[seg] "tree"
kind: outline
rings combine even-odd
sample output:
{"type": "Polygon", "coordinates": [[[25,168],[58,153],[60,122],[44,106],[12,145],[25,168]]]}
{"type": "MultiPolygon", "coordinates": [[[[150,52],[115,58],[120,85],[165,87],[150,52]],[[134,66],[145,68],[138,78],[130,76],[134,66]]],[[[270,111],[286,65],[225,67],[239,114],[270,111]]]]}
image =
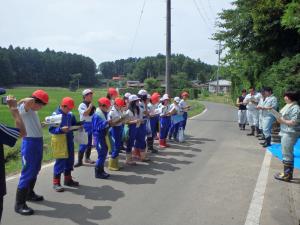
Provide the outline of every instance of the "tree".
{"type": "Polygon", "coordinates": [[[148,78],[144,80],[144,82],[146,90],[151,90],[155,89],[160,88],[160,81],[154,78],[148,78]]]}

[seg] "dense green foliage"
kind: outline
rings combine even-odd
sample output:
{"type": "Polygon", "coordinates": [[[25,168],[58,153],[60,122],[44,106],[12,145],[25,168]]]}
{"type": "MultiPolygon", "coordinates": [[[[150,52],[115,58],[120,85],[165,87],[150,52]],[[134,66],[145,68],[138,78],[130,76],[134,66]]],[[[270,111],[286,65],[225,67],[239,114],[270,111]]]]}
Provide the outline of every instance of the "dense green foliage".
{"type": "Polygon", "coordinates": [[[220,14],[220,20],[218,24],[220,29],[214,36],[215,40],[220,40],[224,43],[224,47],[228,50],[224,59],[224,68],[222,72],[231,75],[232,85],[232,97],[235,98],[239,93],[242,88],[247,88],[251,85],[260,88],[264,86],[270,86],[274,88],[275,94],[281,97],[283,92],[287,89],[300,89],[299,77],[300,75],[300,63],[299,59],[300,47],[300,0],[236,0],[233,2],[234,8],[225,10],[220,14]]]}
{"type": "MultiPolygon", "coordinates": [[[[165,74],[165,55],[159,54],[154,57],[136,58],[132,58],[117,60],[113,62],[104,62],[99,65],[98,69],[104,78],[110,79],[116,75],[124,75],[130,80],[138,80],[143,81],[147,78],[151,77],[156,78],[165,74]]],[[[189,80],[194,80],[198,78],[204,82],[208,81],[212,77],[216,70],[216,67],[204,63],[199,60],[195,60],[181,54],[176,55],[172,55],[171,62],[171,74],[174,75],[180,73],[186,73],[189,80]]]]}
{"type": "Polygon", "coordinates": [[[81,55],[67,53],[65,52],[56,52],[48,49],[43,52],[29,48],[28,49],[10,46],[8,49],[0,47],[0,86],[27,85],[49,86],[68,87],[73,79],[72,74],[81,74],[80,84],[85,85],[93,85],[96,80],[95,73],[96,75],[96,65],[92,59],[81,55]]]}

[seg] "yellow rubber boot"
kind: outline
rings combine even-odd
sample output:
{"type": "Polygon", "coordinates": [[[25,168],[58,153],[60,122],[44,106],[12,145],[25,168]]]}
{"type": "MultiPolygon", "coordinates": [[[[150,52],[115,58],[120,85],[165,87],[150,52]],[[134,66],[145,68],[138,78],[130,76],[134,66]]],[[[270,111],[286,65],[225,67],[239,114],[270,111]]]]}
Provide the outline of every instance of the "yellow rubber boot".
{"type": "Polygon", "coordinates": [[[118,158],[112,159],[114,158],[109,158],[109,162],[108,169],[111,171],[119,171],[120,169],[119,165],[118,164],[118,158]]]}

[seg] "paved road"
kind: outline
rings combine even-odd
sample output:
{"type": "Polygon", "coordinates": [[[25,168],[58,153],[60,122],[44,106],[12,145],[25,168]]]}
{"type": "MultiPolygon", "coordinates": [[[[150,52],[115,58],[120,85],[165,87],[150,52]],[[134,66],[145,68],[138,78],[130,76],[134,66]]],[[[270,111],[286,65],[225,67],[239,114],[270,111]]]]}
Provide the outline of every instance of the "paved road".
{"type": "MultiPolygon", "coordinates": [[[[81,182],[80,188],[69,188],[63,193],[57,193],[52,190],[52,167],[44,169],[40,173],[36,190],[39,194],[43,194],[46,200],[38,204],[28,203],[37,212],[32,217],[23,217],[12,212],[17,179],[9,180],[8,185],[8,194],[5,199],[5,204],[3,224],[8,225],[20,224],[25,225],[46,225],[50,224],[63,225],[79,224],[84,225],[94,225],[98,224],[115,225],[244,225],[265,153],[255,138],[250,138],[245,135],[246,131],[241,132],[237,129],[235,109],[226,105],[210,103],[205,103],[208,111],[203,115],[189,120],[187,134],[189,138],[187,142],[183,144],[172,143],[172,148],[164,150],[157,156],[152,156],[152,162],[148,164],[142,164],[133,168],[126,168],[119,172],[113,172],[110,180],[95,180],[92,167],[82,167],[75,170],[74,177],[81,182]]],[[[262,214],[261,224],[293,225],[295,220],[289,195],[285,195],[286,185],[273,181],[270,173],[262,214]]],[[[280,163],[272,158],[271,173],[280,168],[280,163]]]]}

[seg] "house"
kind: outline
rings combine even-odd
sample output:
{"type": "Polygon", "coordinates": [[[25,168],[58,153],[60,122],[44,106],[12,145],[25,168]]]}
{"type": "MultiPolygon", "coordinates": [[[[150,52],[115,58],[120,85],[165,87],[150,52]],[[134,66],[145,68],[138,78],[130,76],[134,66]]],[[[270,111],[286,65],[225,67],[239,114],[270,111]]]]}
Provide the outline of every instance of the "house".
{"type": "Polygon", "coordinates": [[[114,81],[120,81],[125,80],[125,76],[123,75],[115,75],[117,76],[113,76],[112,79],[114,81]]]}
{"type": "Polygon", "coordinates": [[[139,82],[141,81],[127,81],[126,84],[127,88],[143,88],[145,86],[144,83],[139,82]]]}
{"type": "MultiPolygon", "coordinates": [[[[230,92],[231,85],[231,81],[220,79],[219,82],[219,92],[223,93],[227,93],[230,92]]],[[[211,93],[216,93],[217,91],[217,81],[212,81],[208,83],[208,91],[211,93]]]]}

